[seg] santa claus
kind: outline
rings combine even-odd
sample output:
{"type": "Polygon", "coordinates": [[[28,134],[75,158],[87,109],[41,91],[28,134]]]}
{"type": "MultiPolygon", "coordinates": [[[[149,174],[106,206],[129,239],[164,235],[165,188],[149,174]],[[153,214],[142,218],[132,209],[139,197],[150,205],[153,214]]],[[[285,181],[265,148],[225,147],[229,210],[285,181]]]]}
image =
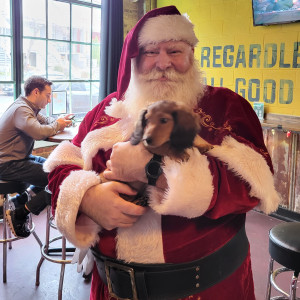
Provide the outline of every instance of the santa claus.
{"type": "Polygon", "coordinates": [[[49,173],[49,187],[52,192],[52,203],[58,228],[74,246],[84,249],[91,247],[96,261],[94,268],[90,300],[119,298],[124,299],[155,299],[248,300],[255,300],[249,246],[245,231],[245,218],[248,211],[257,206],[266,213],[273,212],[278,206],[279,198],[274,188],[271,160],[264,144],[261,126],[250,104],[243,98],[229,89],[205,86],[194,55],[194,48],[198,41],[194,32],[192,23],[173,6],[153,10],[146,14],[129,33],[124,43],[118,75],[118,89],[102,101],[86,115],[73,142],[62,142],[50,156],[45,165],[45,170],[49,173]],[[214,145],[213,149],[204,154],[193,148],[188,150],[189,157],[187,161],[179,162],[163,156],[158,168],[146,169],[153,157],[141,144],[134,146],[128,142],[141,110],[151,103],[162,99],[184,103],[198,114],[202,129],[200,133],[202,138],[214,145]],[[133,195],[137,193],[123,182],[139,181],[148,183],[149,206],[142,207],[124,200],[119,194],[133,195]],[[99,174],[103,172],[105,177],[111,181],[102,183],[99,174]]]}

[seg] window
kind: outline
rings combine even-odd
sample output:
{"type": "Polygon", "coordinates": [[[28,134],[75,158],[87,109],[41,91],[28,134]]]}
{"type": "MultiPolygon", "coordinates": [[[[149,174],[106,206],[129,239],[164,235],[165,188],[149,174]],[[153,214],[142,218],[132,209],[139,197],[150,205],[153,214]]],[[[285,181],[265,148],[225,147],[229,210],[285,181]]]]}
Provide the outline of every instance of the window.
{"type": "Polygon", "coordinates": [[[13,102],[14,98],[15,85],[12,79],[13,78],[12,55],[12,49],[13,41],[12,34],[11,1],[9,0],[0,0],[0,115],[5,111],[8,106],[13,102]]]}
{"type": "MultiPolygon", "coordinates": [[[[0,104],[0,115],[22,90],[22,85],[27,78],[33,75],[40,75],[46,77],[53,82],[52,91],[65,91],[67,96],[67,112],[82,116],[98,103],[100,66],[100,39],[101,17],[101,0],[0,0],[0,104]]],[[[51,106],[47,106],[45,114],[52,114],[51,106]]]]}

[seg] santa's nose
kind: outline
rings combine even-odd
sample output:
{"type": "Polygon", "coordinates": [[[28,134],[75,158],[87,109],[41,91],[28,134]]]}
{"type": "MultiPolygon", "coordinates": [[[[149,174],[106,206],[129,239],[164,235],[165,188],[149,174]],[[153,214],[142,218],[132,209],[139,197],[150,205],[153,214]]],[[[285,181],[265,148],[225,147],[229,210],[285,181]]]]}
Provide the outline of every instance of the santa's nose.
{"type": "Polygon", "coordinates": [[[165,70],[171,66],[171,62],[170,58],[167,53],[161,53],[157,56],[156,67],[160,70],[165,70]]]}

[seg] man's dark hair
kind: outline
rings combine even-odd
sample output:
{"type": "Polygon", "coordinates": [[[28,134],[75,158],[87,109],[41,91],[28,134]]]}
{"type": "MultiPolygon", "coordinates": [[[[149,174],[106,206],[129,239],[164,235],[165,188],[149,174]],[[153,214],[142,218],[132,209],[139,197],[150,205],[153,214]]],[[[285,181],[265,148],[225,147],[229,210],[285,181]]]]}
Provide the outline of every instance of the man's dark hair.
{"type": "Polygon", "coordinates": [[[30,95],[32,91],[36,88],[38,88],[41,93],[45,88],[45,86],[51,86],[52,84],[52,82],[45,78],[40,76],[31,76],[25,81],[24,86],[25,96],[26,96],[30,95]]]}

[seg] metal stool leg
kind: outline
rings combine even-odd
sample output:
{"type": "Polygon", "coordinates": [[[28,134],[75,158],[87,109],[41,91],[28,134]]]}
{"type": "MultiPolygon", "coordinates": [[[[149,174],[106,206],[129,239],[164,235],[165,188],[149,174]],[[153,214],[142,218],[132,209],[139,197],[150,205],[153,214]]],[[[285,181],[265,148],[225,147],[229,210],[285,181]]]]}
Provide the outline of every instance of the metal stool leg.
{"type": "Polygon", "coordinates": [[[268,276],[267,285],[266,300],[270,300],[271,290],[271,283],[270,279],[272,272],[273,274],[273,269],[274,261],[271,257],[270,259],[269,266],[268,276]]]}
{"type": "MultiPolygon", "coordinates": [[[[47,255],[48,254],[50,235],[50,227],[51,207],[49,206],[47,207],[46,226],[46,230],[45,245],[43,246],[42,242],[40,245],[41,249],[41,254],[43,250],[47,255]],[[41,248],[43,247],[45,248],[43,249],[41,248]]],[[[39,286],[40,282],[40,269],[45,259],[45,258],[42,254],[36,270],[36,286],[39,286]]]]}
{"type": "Polygon", "coordinates": [[[40,239],[36,233],[35,230],[35,226],[32,220],[32,216],[33,215],[29,214],[30,221],[29,222],[30,226],[30,230],[34,237],[38,243],[41,248],[42,244],[42,243],[40,239]]]}
{"type": "Polygon", "coordinates": [[[299,272],[294,272],[292,279],[291,285],[290,288],[290,300],[294,300],[298,299],[296,297],[296,291],[298,278],[299,272]]]}
{"type": "Polygon", "coordinates": [[[58,300],[62,300],[63,285],[64,275],[65,268],[65,264],[62,264],[61,267],[60,279],[58,293],[58,300]]]}
{"type": "Polygon", "coordinates": [[[38,286],[40,282],[40,269],[42,264],[45,259],[51,262],[61,264],[61,269],[59,282],[58,293],[58,300],[62,300],[63,284],[65,268],[65,265],[71,263],[71,260],[66,260],[67,252],[74,252],[75,248],[66,248],[66,240],[64,236],[60,235],[54,238],[50,239],[50,227],[56,229],[56,226],[52,222],[51,211],[51,207],[48,205],[47,210],[46,236],[45,243],[41,247],[41,258],[38,264],[36,272],[36,285],[38,286]],[[50,247],[50,244],[61,239],[62,244],[61,248],[54,248],[50,247]],[[54,258],[51,255],[59,254],[60,258],[54,258]]]}
{"type": "MultiPolygon", "coordinates": [[[[6,216],[5,212],[6,212],[7,199],[7,195],[1,195],[2,198],[3,196],[3,283],[6,283],[7,279],[7,240],[7,235],[8,231],[6,221],[6,216]]],[[[9,243],[10,248],[11,250],[11,243],[9,243]]]]}
{"type": "MultiPolygon", "coordinates": [[[[65,268],[65,264],[63,263],[61,266],[60,279],[58,293],[58,300],[61,300],[62,298],[63,284],[65,268]]],[[[66,258],[66,241],[65,237],[62,237],[62,260],[65,260],[66,258]]]]}

